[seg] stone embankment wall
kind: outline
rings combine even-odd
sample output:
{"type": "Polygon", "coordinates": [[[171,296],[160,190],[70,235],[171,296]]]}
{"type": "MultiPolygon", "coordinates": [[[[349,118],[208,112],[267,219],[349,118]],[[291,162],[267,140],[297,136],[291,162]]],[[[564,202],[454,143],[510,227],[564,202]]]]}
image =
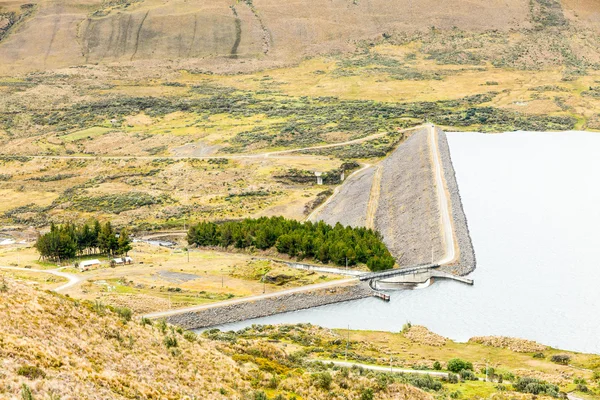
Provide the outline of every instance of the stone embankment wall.
{"type": "Polygon", "coordinates": [[[430,263],[443,257],[444,251],[440,228],[440,215],[437,200],[429,138],[429,128],[421,128],[415,132],[381,163],[382,173],[379,201],[375,217],[375,228],[383,235],[385,243],[400,266],[411,266],[430,263]]]}
{"type": "Polygon", "coordinates": [[[459,249],[459,258],[456,264],[443,267],[441,268],[448,272],[458,275],[466,275],[473,271],[476,267],[476,259],[474,250],[469,232],[466,216],[464,212],[461,198],[452,162],[448,143],[446,133],[437,127],[438,147],[446,182],[447,188],[450,194],[452,216],[459,249]]]}
{"type": "Polygon", "coordinates": [[[339,191],[311,220],[318,221],[322,221],[333,226],[338,222],[345,226],[361,227],[365,226],[367,210],[371,188],[375,171],[375,167],[369,167],[351,177],[340,187],[339,191]]]}
{"type": "Polygon", "coordinates": [[[236,322],[315,307],[330,304],[370,297],[372,292],[367,283],[357,284],[290,294],[226,306],[211,308],[195,312],[188,312],[168,317],[167,322],[180,326],[186,329],[196,329],[236,322]]]}

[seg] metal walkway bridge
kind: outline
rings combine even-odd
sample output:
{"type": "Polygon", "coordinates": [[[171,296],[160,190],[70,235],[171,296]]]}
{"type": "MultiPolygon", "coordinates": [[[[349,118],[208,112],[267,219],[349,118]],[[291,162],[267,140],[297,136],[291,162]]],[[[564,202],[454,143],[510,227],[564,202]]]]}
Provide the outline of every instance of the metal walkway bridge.
{"type": "Polygon", "coordinates": [[[362,274],[357,278],[361,281],[377,280],[389,278],[396,276],[410,274],[436,268],[440,266],[437,264],[424,264],[411,267],[393,269],[381,271],[362,274]]]}

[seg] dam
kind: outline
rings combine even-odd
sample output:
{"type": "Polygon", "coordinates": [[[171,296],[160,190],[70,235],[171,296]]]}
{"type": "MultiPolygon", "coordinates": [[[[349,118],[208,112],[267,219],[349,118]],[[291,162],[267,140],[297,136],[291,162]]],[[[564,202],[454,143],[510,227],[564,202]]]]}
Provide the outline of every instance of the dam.
{"type": "MultiPolygon", "coordinates": [[[[375,166],[368,167],[350,177],[346,181],[314,218],[332,225],[343,222],[355,226],[371,226],[382,233],[384,242],[401,267],[390,270],[360,274],[340,282],[347,286],[346,295],[326,296],[327,292],[303,290],[299,288],[291,295],[284,293],[237,300],[225,303],[149,315],[150,318],[166,317],[167,321],[190,329],[295,311],[316,306],[375,296],[387,301],[391,298],[377,290],[399,289],[427,285],[436,279],[450,279],[472,285],[473,279],[461,277],[475,269],[475,258],[452,165],[445,133],[431,124],[416,130],[387,157],[375,166]],[[347,202],[347,198],[362,199],[351,207],[347,202]],[[424,262],[430,257],[439,261],[430,263],[424,262]],[[369,282],[361,285],[356,281],[369,282]]],[[[296,263],[298,268],[324,271],[322,267],[296,263]]],[[[349,275],[347,270],[337,270],[340,275],[349,275]]],[[[336,269],[328,268],[328,273],[336,273],[336,269]]]]}
{"type": "Polygon", "coordinates": [[[389,304],[373,298],[367,298],[221,326],[222,330],[236,330],[253,324],[310,323],[330,328],[399,331],[406,322],[427,326],[432,331],[458,341],[465,341],[474,336],[498,335],[533,340],[558,348],[599,354],[597,306],[600,302],[600,293],[597,288],[600,272],[597,266],[597,251],[600,234],[597,228],[600,224],[600,186],[591,183],[600,180],[600,135],[592,132],[519,132],[496,134],[466,133],[447,133],[447,136],[465,213],[468,217],[470,235],[477,253],[477,267],[468,277],[476,282],[472,286],[445,279],[436,280],[424,290],[399,290],[392,292],[389,304]]]}

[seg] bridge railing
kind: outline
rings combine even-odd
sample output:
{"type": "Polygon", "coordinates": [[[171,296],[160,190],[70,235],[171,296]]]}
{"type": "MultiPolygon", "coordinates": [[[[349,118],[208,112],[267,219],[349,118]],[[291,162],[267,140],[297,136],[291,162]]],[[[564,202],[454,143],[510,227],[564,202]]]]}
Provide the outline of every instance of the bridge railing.
{"type": "Polygon", "coordinates": [[[388,270],[369,273],[364,274],[359,276],[358,279],[361,281],[366,281],[376,279],[383,279],[395,276],[402,275],[429,269],[437,268],[440,266],[437,264],[424,264],[405,268],[400,268],[388,270]]]}

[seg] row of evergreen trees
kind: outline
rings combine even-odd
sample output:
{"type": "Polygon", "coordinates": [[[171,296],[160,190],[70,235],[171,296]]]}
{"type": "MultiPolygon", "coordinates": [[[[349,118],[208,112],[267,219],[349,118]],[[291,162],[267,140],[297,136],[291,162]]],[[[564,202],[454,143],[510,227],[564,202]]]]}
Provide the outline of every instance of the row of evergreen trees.
{"type": "Polygon", "coordinates": [[[316,223],[307,222],[303,223],[281,217],[263,217],[258,219],[247,219],[219,224],[208,222],[203,222],[190,227],[188,234],[188,241],[189,245],[246,248],[252,247],[263,250],[274,247],[278,252],[300,259],[311,259],[326,263],[333,263],[340,266],[362,263],[367,265],[370,270],[375,271],[389,269],[394,266],[395,261],[382,241],[381,235],[377,232],[370,229],[362,228],[345,227],[338,223],[333,227],[321,221],[316,223]]]}
{"type": "Polygon", "coordinates": [[[81,225],[70,224],[60,225],[56,225],[52,224],[49,232],[39,237],[35,245],[41,256],[45,259],[56,261],[72,259],[77,256],[97,254],[104,254],[110,256],[117,256],[126,255],[131,249],[131,242],[127,230],[123,229],[117,234],[109,221],[102,225],[99,221],[94,219],[89,223],[81,225]]]}

